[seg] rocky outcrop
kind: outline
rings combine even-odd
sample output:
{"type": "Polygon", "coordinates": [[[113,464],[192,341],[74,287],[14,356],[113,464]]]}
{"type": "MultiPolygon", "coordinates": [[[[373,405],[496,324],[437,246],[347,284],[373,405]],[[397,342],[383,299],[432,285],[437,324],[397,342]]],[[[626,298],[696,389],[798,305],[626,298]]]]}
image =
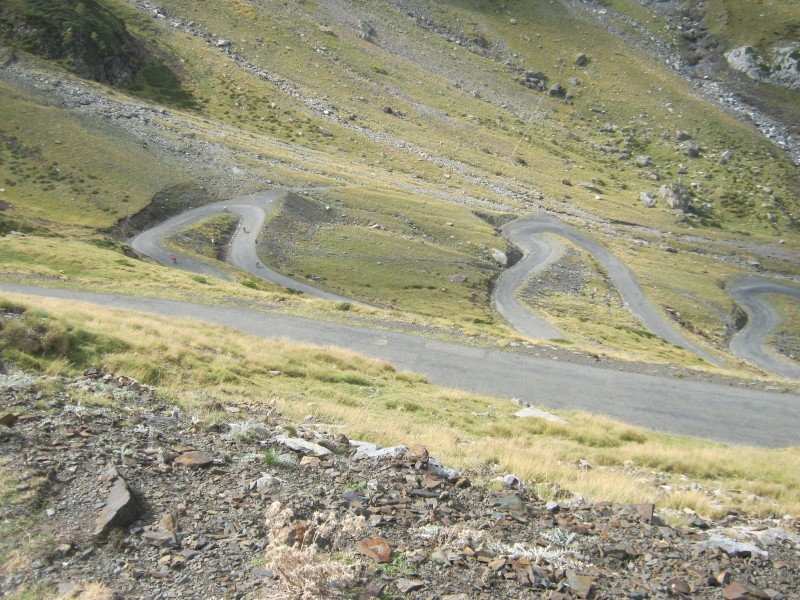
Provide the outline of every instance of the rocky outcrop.
{"type": "Polygon", "coordinates": [[[745,74],[751,79],[760,83],[767,83],[795,90],[800,90],[800,43],[785,43],[770,47],[766,52],[761,53],[751,46],[741,46],[728,51],[724,55],[730,67],[745,74]]]}
{"type": "Polygon", "coordinates": [[[128,32],[124,22],[95,0],[68,0],[43,7],[36,3],[7,3],[4,8],[0,8],[0,41],[49,60],[63,61],[77,76],[112,85],[124,85],[132,83],[137,72],[148,59],[148,53],[143,44],[128,32]]]}

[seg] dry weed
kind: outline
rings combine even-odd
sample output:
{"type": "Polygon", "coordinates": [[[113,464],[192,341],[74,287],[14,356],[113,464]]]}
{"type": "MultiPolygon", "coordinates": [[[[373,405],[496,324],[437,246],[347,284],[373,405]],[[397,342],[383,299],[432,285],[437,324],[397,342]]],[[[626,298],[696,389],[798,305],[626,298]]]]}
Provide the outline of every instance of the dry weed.
{"type": "Polygon", "coordinates": [[[309,522],[293,523],[303,530],[300,535],[294,536],[281,535],[292,523],[293,513],[276,501],[267,510],[265,515],[270,532],[270,543],[265,552],[266,565],[278,576],[279,589],[268,590],[264,597],[269,600],[288,599],[311,600],[337,597],[355,581],[356,569],[333,560],[330,552],[322,552],[321,548],[332,550],[338,548],[342,543],[363,533],[366,527],[363,517],[349,516],[339,520],[334,513],[316,513],[309,522]]]}

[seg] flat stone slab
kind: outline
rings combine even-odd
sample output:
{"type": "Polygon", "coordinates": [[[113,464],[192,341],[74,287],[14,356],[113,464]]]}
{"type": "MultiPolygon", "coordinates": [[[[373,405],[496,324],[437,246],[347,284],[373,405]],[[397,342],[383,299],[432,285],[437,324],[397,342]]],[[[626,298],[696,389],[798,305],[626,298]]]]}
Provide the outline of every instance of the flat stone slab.
{"type": "Polygon", "coordinates": [[[194,468],[194,469],[207,467],[214,463],[214,459],[210,454],[199,451],[189,451],[182,454],[175,459],[174,463],[190,468],[194,468]]]}
{"type": "Polygon", "coordinates": [[[321,458],[333,454],[330,450],[318,444],[299,438],[284,436],[277,436],[275,439],[276,443],[280,444],[296,452],[309,456],[321,458]]]}
{"type": "Polygon", "coordinates": [[[140,515],[140,505],[129,489],[125,480],[121,477],[117,477],[111,489],[105,506],[97,517],[94,535],[100,537],[105,536],[113,527],[125,527],[134,521],[140,515]]]}

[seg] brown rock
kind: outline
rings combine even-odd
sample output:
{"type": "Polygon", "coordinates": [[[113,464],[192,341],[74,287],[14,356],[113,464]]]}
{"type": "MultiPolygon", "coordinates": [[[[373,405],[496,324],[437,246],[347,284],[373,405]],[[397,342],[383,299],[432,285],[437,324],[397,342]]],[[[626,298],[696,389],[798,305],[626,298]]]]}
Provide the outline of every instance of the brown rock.
{"type": "Polygon", "coordinates": [[[429,457],[429,453],[426,447],[422,445],[414,445],[405,452],[404,459],[409,462],[427,464],[429,457]]]}
{"type": "Polygon", "coordinates": [[[356,546],[356,550],[379,563],[387,563],[391,560],[392,549],[387,539],[378,537],[371,537],[360,541],[356,546]]]}
{"type": "Polygon", "coordinates": [[[105,506],[97,517],[94,535],[100,537],[107,535],[110,529],[117,527],[124,527],[131,523],[139,516],[141,508],[122,477],[118,477],[112,487],[105,506]]]}
{"type": "Polygon", "coordinates": [[[174,511],[170,511],[163,516],[159,522],[159,529],[172,534],[176,534],[178,530],[178,514],[174,511]]]}
{"type": "Polygon", "coordinates": [[[589,576],[583,576],[572,573],[567,575],[567,584],[576,596],[580,598],[589,598],[593,597],[595,579],[589,576]]]}
{"type": "Polygon", "coordinates": [[[726,587],[723,591],[723,597],[727,600],[769,600],[770,597],[764,592],[759,589],[749,585],[735,582],[726,587]]]}
{"type": "Polygon", "coordinates": [[[488,567],[493,571],[499,571],[505,567],[506,563],[506,558],[500,557],[488,563],[488,567]]]}
{"type": "Polygon", "coordinates": [[[299,524],[285,527],[277,534],[276,541],[290,547],[298,546],[302,547],[307,539],[311,537],[311,533],[307,525],[299,524]]]}
{"type": "Polygon", "coordinates": [[[18,415],[12,413],[8,413],[0,417],[0,425],[2,425],[10,428],[14,426],[18,419],[18,415]]]}
{"type": "Polygon", "coordinates": [[[685,580],[676,578],[668,581],[667,586],[670,594],[678,596],[691,594],[691,589],[688,582],[685,580]]]}
{"type": "Polygon", "coordinates": [[[430,474],[426,474],[422,479],[421,486],[426,489],[432,489],[437,487],[443,483],[441,479],[435,476],[430,474]]]}
{"type": "Polygon", "coordinates": [[[210,466],[214,461],[213,457],[207,453],[199,451],[189,451],[180,455],[174,462],[177,464],[190,468],[196,469],[210,466]]]}
{"type": "Polygon", "coordinates": [[[647,523],[651,523],[654,515],[654,504],[644,503],[646,504],[636,504],[632,505],[641,516],[643,520],[647,523]]]}

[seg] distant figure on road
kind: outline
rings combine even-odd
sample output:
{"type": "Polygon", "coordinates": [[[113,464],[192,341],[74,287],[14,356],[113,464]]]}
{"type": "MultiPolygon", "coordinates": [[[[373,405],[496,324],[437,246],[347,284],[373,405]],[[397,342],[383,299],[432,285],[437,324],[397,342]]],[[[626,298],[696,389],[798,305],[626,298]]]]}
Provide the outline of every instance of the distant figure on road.
{"type": "Polygon", "coordinates": [[[256,261],[256,266],[257,268],[261,268],[261,264],[259,260],[256,261]]]}
{"type": "Polygon", "coordinates": [[[176,255],[172,255],[171,257],[173,264],[177,264],[177,257],[176,255]]]}
{"type": "Polygon", "coordinates": [[[224,209],[223,209],[225,213],[226,213],[230,212],[228,206],[224,206],[224,209]]]}

